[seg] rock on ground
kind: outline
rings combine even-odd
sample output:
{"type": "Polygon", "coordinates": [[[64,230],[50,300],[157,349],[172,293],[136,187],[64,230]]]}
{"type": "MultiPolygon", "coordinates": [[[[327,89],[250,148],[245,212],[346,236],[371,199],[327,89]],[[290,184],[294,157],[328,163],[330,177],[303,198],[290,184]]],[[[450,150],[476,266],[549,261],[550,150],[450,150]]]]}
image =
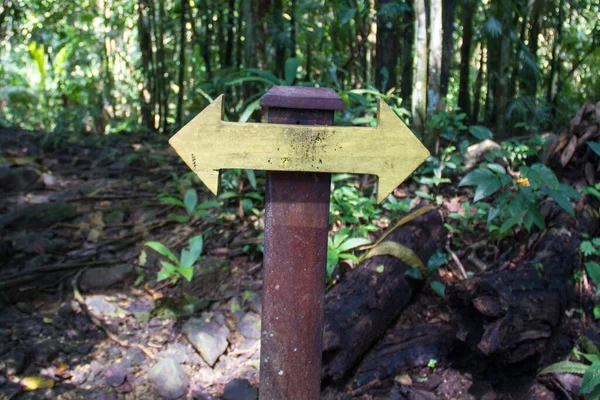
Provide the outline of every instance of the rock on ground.
{"type": "Polygon", "coordinates": [[[153,367],[148,371],[148,379],[153,383],[160,395],[167,399],[177,399],[183,396],[187,393],[189,382],[188,376],[183,367],[174,360],[175,359],[167,358],[161,360],[153,367]]]}

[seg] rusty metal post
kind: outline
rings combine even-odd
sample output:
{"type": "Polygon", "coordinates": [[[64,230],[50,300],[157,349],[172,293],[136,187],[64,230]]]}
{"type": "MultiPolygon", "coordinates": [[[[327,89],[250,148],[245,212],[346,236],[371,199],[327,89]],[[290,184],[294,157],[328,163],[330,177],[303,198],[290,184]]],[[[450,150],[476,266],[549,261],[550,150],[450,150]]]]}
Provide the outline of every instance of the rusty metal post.
{"type": "MultiPolygon", "coordinates": [[[[319,398],[322,348],[323,317],[330,189],[330,173],[268,171],[266,191],[264,262],[263,275],[263,298],[261,331],[260,400],[315,400],[319,398]]],[[[343,109],[344,103],[332,89],[276,86],[263,96],[260,104],[267,109],[267,123],[311,125],[334,125],[334,111],[343,109]]]]}

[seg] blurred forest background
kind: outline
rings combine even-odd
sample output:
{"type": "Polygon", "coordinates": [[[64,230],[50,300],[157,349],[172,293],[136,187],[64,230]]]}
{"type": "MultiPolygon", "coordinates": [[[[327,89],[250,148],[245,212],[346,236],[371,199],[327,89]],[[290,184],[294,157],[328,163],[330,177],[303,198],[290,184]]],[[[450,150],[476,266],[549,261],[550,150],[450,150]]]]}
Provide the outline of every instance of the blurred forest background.
{"type": "Polygon", "coordinates": [[[0,13],[0,125],[52,132],[111,133],[121,131],[143,131],[170,134],[196,114],[217,95],[225,92],[228,119],[244,121],[257,117],[258,99],[272,84],[316,85],[334,87],[347,103],[347,112],[340,116],[340,124],[375,124],[376,98],[383,96],[432,148],[447,121],[486,125],[501,139],[551,129],[564,124],[583,102],[600,98],[599,4],[593,1],[539,0],[409,0],[261,1],[239,0],[97,0],[93,1],[3,0],[0,13]]]}

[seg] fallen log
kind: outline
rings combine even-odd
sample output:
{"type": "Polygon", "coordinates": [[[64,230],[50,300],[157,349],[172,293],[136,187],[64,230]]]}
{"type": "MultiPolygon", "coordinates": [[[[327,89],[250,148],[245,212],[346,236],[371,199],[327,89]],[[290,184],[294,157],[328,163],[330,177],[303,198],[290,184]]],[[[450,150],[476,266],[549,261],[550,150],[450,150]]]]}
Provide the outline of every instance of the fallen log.
{"type": "MultiPolygon", "coordinates": [[[[380,339],[393,324],[401,312],[411,299],[414,292],[421,286],[422,282],[410,279],[404,273],[411,267],[393,256],[377,256],[363,261],[346,275],[344,280],[334,287],[326,296],[322,378],[338,380],[354,367],[355,363],[380,339]]],[[[443,248],[448,235],[438,211],[432,210],[416,218],[391,232],[384,240],[398,243],[412,250],[425,265],[437,249],[443,248]]]]}
{"type": "Polygon", "coordinates": [[[452,348],[455,332],[450,326],[441,324],[423,324],[409,327],[396,326],[388,331],[385,336],[361,362],[354,379],[354,387],[358,388],[377,380],[381,381],[388,378],[394,378],[398,371],[427,365],[432,359],[444,361],[452,348]]]}
{"type": "Polygon", "coordinates": [[[470,348],[500,364],[505,365],[537,360],[546,350],[546,346],[551,338],[559,329],[562,317],[569,306],[574,294],[574,284],[573,273],[580,265],[579,243],[580,236],[574,219],[563,213],[555,219],[557,225],[545,232],[530,252],[531,257],[518,262],[515,268],[509,267],[480,274],[447,289],[446,294],[458,326],[457,337],[468,344],[470,348]]]}

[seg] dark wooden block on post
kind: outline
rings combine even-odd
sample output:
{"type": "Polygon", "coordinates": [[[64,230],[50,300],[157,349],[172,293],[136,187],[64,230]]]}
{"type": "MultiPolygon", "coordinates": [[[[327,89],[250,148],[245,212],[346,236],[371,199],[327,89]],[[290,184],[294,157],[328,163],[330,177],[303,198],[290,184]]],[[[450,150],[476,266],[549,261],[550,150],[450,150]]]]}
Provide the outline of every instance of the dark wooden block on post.
{"type": "MultiPolygon", "coordinates": [[[[286,400],[319,399],[320,383],[325,280],[330,190],[330,173],[268,171],[267,176],[265,222],[265,239],[260,376],[260,400],[286,400]]],[[[334,125],[334,110],[341,110],[345,107],[342,100],[332,89],[318,88],[274,86],[261,100],[261,105],[267,108],[267,123],[311,125],[334,125]]]]}

